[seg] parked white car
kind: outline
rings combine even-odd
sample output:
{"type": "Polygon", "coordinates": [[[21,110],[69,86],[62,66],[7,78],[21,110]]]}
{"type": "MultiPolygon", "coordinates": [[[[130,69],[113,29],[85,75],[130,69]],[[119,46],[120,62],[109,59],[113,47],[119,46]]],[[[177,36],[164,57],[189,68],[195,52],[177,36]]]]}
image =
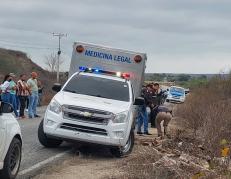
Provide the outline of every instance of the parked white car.
{"type": "Polygon", "coordinates": [[[17,121],[13,115],[13,113],[12,115],[13,110],[11,105],[6,103],[0,102],[0,178],[3,179],[12,179],[16,178],[17,175],[20,167],[21,159],[22,143],[22,139],[20,127],[17,121]]]}
{"type": "Polygon", "coordinates": [[[168,96],[166,100],[168,102],[184,103],[186,95],[185,94],[185,89],[181,87],[176,86],[172,86],[170,88],[169,87],[168,96]]]}

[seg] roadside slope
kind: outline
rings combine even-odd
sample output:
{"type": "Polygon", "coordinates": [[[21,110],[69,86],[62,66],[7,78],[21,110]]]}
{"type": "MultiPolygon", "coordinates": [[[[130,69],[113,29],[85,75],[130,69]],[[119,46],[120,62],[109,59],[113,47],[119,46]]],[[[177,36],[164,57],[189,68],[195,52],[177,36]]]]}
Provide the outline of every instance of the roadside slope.
{"type": "MultiPolygon", "coordinates": [[[[25,52],[11,50],[5,49],[0,48],[0,83],[1,83],[5,75],[9,73],[15,73],[18,78],[21,73],[25,74],[29,77],[31,72],[33,71],[37,72],[42,83],[45,88],[45,97],[44,104],[47,104],[50,100],[51,98],[54,94],[51,89],[53,84],[56,80],[56,74],[53,73],[53,74],[45,70],[35,63],[29,58],[25,52]]],[[[64,75],[60,75],[60,79],[62,83],[66,80],[65,79],[64,75]]]]}

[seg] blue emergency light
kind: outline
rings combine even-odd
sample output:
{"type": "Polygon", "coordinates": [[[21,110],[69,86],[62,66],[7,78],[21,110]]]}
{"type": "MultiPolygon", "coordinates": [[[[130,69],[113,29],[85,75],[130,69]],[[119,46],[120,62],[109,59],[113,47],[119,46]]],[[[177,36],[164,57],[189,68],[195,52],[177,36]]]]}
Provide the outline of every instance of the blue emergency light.
{"type": "Polygon", "coordinates": [[[94,72],[99,72],[101,70],[97,69],[94,69],[94,72]]]}
{"type": "Polygon", "coordinates": [[[88,68],[81,66],[80,66],[79,69],[80,71],[84,71],[88,68]]]}
{"type": "Polygon", "coordinates": [[[117,76],[123,78],[128,79],[130,78],[130,74],[128,73],[115,72],[107,71],[96,68],[89,68],[82,66],[80,66],[79,69],[81,72],[99,73],[106,74],[117,76]]]}

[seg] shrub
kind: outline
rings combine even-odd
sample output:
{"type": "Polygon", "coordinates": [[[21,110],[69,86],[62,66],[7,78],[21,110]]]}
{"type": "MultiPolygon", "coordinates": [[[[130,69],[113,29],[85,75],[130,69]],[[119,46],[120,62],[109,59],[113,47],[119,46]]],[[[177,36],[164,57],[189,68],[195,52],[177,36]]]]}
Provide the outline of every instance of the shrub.
{"type": "Polygon", "coordinates": [[[231,111],[231,78],[225,79],[218,76],[209,81],[208,83],[198,88],[194,89],[193,93],[189,95],[185,103],[177,108],[176,115],[180,117],[177,120],[178,124],[189,131],[192,131],[195,137],[199,138],[203,141],[206,148],[210,153],[210,155],[214,157],[220,155],[220,142],[223,138],[231,142],[231,117],[230,119],[231,111]]]}

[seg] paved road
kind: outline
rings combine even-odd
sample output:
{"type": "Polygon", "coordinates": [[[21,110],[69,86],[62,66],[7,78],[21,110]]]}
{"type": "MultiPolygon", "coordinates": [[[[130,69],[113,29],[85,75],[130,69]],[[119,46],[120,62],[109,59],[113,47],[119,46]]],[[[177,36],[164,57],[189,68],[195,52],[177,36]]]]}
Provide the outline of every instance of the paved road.
{"type": "Polygon", "coordinates": [[[38,113],[41,117],[42,118],[31,119],[19,120],[20,125],[21,127],[23,138],[22,161],[20,170],[21,172],[32,167],[38,163],[48,159],[49,158],[65,151],[67,151],[71,149],[73,147],[69,144],[65,143],[61,146],[59,148],[53,149],[48,149],[43,147],[39,142],[37,137],[37,133],[39,124],[40,123],[45,112],[45,107],[41,107],[43,108],[39,108],[38,113]]]}

